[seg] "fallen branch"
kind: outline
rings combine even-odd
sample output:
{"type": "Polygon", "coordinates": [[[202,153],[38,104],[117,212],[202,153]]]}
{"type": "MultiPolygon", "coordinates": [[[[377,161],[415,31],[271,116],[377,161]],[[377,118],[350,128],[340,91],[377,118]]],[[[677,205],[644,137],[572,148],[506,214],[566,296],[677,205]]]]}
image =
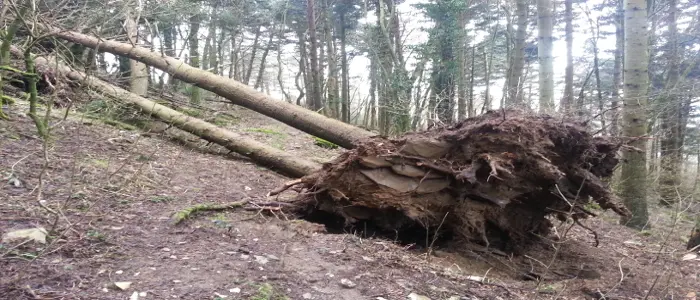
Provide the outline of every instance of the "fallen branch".
{"type": "Polygon", "coordinates": [[[76,32],[65,30],[42,23],[42,28],[59,38],[85,46],[96,49],[101,52],[107,52],[132,59],[160,69],[178,79],[195,85],[200,88],[210,91],[229,100],[231,103],[242,106],[280,121],[312,135],[346,148],[353,148],[356,142],[375,135],[370,132],[335,119],[328,118],[322,115],[299,106],[283,101],[277,101],[251,87],[231,79],[197,68],[192,67],[180,60],[140,47],[125,43],[101,39],[76,32]]]}
{"type": "MultiPolygon", "coordinates": [[[[198,136],[203,139],[220,145],[232,151],[248,157],[260,164],[274,169],[286,175],[297,177],[303,176],[311,173],[320,167],[317,163],[305,160],[281,150],[263,144],[207,122],[187,115],[160,104],[93,77],[89,77],[62,64],[57,64],[54,60],[50,60],[37,56],[34,60],[37,66],[41,66],[47,69],[52,69],[72,80],[78,81],[100,92],[117,100],[131,104],[135,106],[154,117],[183,130],[198,136]]],[[[11,51],[16,55],[23,56],[24,52],[14,46],[11,51]]]]}

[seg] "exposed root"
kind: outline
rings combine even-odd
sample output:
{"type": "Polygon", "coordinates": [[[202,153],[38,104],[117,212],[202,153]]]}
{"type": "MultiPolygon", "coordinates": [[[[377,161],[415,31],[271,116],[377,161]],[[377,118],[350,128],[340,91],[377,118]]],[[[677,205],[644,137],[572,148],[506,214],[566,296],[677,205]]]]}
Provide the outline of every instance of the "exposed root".
{"type": "Polygon", "coordinates": [[[356,148],[343,153],[314,174],[289,182],[269,194],[276,195],[291,189],[303,191],[294,202],[303,215],[320,211],[335,216],[347,225],[371,223],[382,230],[391,231],[414,230],[421,226],[423,232],[448,233],[462,241],[479,243],[516,253],[531,244],[536,236],[546,236],[553,226],[546,216],[553,215],[560,219],[573,218],[577,221],[595,215],[582,208],[593,200],[603,209],[611,209],[621,215],[629,214],[611,192],[603,179],[609,178],[618,162],[617,152],[623,143],[608,138],[591,136],[580,124],[544,115],[533,115],[517,110],[490,111],[479,117],[468,119],[451,127],[408,134],[398,139],[370,138],[358,144],[356,148]]]}

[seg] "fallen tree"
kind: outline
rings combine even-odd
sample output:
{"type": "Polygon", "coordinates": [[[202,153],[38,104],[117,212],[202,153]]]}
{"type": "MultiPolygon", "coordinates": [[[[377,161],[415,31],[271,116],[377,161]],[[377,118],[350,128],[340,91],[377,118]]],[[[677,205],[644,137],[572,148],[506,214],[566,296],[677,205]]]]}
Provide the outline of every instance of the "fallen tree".
{"type": "Polygon", "coordinates": [[[278,120],[298,129],[320,138],[327,140],[345,148],[353,148],[357,141],[370,137],[372,133],[362,129],[322,115],[299,106],[283,101],[276,101],[248,86],[234,80],[192,67],[177,59],[153,52],[148,49],[135,46],[125,43],[101,39],[76,32],[63,30],[52,26],[42,25],[49,33],[59,38],[101,51],[130,58],[160,69],[179,79],[215,93],[229,100],[234,104],[239,105],[278,120]]]}
{"type": "Polygon", "coordinates": [[[603,209],[611,209],[623,216],[629,212],[618,202],[602,179],[609,178],[618,162],[617,153],[621,143],[589,134],[582,125],[547,116],[537,116],[514,110],[488,112],[484,115],[466,120],[451,127],[409,134],[397,139],[371,138],[339,156],[317,172],[291,182],[270,194],[276,195],[291,187],[303,192],[293,201],[301,215],[338,221],[341,226],[353,225],[361,229],[369,225],[392,236],[397,232],[412,235],[448,236],[452,240],[476,242],[506,250],[517,251],[526,247],[537,236],[546,236],[552,226],[548,216],[554,216],[561,220],[572,220],[583,227],[579,220],[595,215],[590,208],[593,200],[603,209]]]}
{"type": "MultiPolygon", "coordinates": [[[[146,113],[178,128],[198,136],[207,141],[218,144],[232,151],[245,156],[262,165],[272,168],[290,176],[297,177],[306,175],[321,167],[317,164],[268,146],[212,124],[184,114],[165,106],[161,105],[123,89],[102,81],[95,77],[87,76],[83,73],[73,70],[65,65],[57,64],[55,60],[50,60],[40,57],[35,57],[34,60],[37,67],[46,70],[53,70],[71,80],[77,81],[101,93],[118,100],[134,105],[146,113]]],[[[17,55],[23,52],[19,49],[13,46],[12,53],[17,55]]]]}

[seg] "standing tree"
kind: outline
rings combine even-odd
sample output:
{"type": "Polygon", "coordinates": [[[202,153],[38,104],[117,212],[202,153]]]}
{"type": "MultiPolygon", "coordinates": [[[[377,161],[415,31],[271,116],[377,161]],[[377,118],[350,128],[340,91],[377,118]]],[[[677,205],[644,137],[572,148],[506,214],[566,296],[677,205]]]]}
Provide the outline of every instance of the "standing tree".
{"type": "Polygon", "coordinates": [[[554,91],[554,79],[552,51],[553,45],[553,25],[552,8],[553,10],[552,0],[537,0],[538,50],[539,72],[539,108],[540,112],[550,112],[554,107],[553,95],[554,91]]]}
{"type": "Polygon", "coordinates": [[[573,88],[573,78],[574,74],[573,57],[573,21],[572,4],[573,0],[565,0],[565,16],[566,56],[567,63],[565,71],[565,85],[564,98],[561,105],[561,111],[565,113],[570,112],[574,101],[573,88]]]}
{"type": "Polygon", "coordinates": [[[632,216],[620,220],[622,224],[637,229],[641,229],[647,225],[648,219],[648,212],[646,198],[647,179],[645,141],[644,137],[647,133],[647,116],[646,112],[648,100],[647,96],[649,78],[648,71],[647,6],[647,0],[626,0],[624,14],[625,21],[624,28],[625,40],[624,49],[624,87],[623,134],[628,137],[636,139],[629,144],[637,149],[627,148],[623,150],[623,158],[624,162],[621,168],[621,175],[620,194],[632,216]]]}
{"type": "MultiPolygon", "coordinates": [[[[148,86],[148,68],[146,64],[135,60],[130,60],[130,91],[140,96],[144,96],[147,94],[148,86]]],[[[135,11],[129,8],[126,9],[124,29],[125,27],[127,34],[128,42],[134,45],[139,45],[139,29],[138,27],[141,16],[142,7],[139,4],[135,11]]]]}
{"type": "Polygon", "coordinates": [[[506,105],[509,106],[520,106],[524,105],[522,92],[525,78],[524,74],[525,60],[525,53],[528,18],[528,0],[516,0],[516,18],[517,29],[516,31],[512,57],[510,67],[509,77],[507,81],[508,85],[506,105]]]}
{"type": "Polygon", "coordinates": [[[323,104],[320,75],[318,49],[318,42],[316,34],[316,28],[315,5],[314,0],[307,0],[307,15],[310,50],[310,57],[311,71],[310,69],[311,91],[309,94],[312,109],[317,111],[323,108],[323,104]]]}

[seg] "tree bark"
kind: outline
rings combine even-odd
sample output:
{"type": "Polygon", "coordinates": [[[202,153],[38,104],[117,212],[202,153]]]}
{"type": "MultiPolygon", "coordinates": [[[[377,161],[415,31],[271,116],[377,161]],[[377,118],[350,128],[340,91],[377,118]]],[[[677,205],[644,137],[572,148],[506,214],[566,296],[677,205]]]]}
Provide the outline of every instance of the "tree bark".
{"type": "MultiPolygon", "coordinates": [[[[340,32],[341,54],[342,84],[341,107],[341,119],[345,122],[350,122],[350,90],[349,73],[348,56],[346,46],[347,42],[345,18],[345,10],[340,11],[340,32]]],[[[370,91],[371,95],[370,100],[373,104],[375,100],[374,89],[376,89],[376,79],[372,79],[370,75],[371,86],[370,91]]],[[[371,56],[369,60],[372,60],[371,56]]],[[[371,117],[374,118],[373,114],[371,117]]]]}
{"type": "MultiPolygon", "coordinates": [[[[130,91],[140,96],[146,96],[148,89],[148,76],[146,64],[140,62],[132,59],[129,64],[130,66],[130,91]]],[[[126,28],[129,43],[133,45],[138,45],[139,40],[138,33],[138,24],[140,16],[140,11],[132,12],[134,11],[128,9],[125,18],[125,30],[126,28]]]]}
{"type": "Polygon", "coordinates": [[[458,106],[457,120],[460,121],[464,120],[467,116],[467,89],[466,66],[466,54],[467,50],[466,35],[467,33],[465,28],[467,21],[467,15],[466,11],[462,11],[459,16],[459,23],[458,33],[459,37],[458,52],[458,68],[459,66],[458,75],[458,99],[457,108],[458,106]]]}
{"type": "Polygon", "coordinates": [[[551,112],[554,107],[553,97],[554,83],[553,60],[552,56],[553,38],[552,34],[553,28],[552,7],[553,9],[552,0],[537,0],[538,30],[538,37],[539,85],[539,111],[546,113],[551,112]]]}
{"type": "Polygon", "coordinates": [[[522,91],[524,84],[524,78],[523,74],[525,62],[524,59],[524,52],[527,26],[528,22],[528,0],[517,0],[516,7],[516,12],[517,18],[516,22],[518,27],[516,31],[515,42],[512,59],[510,77],[508,80],[508,98],[506,106],[524,106],[522,91]]]}
{"type": "MultiPolygon", "coordinates": [[[[201,20],[201,16],[198,10],[190,17],[189,22],[190,26],[189,43],[189,47],[190,65],[194,68],[198,69],[200,67],[199,48],[198,50],[199,38],[198,33],[200,25],[201,20]]],[[[197,105],[201,103],[201,93],[200,89],[196,85],[192,85],[190,93],[190,104],[197,105]]]]}
{"type": "MultiPolygon", "coordinates": [[[[624,97],[623,134],[628,137],[641,137],[647,134],[647,116],[646,112],[648,99],[648,52],[646,0],[626,0],[625,5],[625,21],[624,28],[625,32],[624,85],[624,97]]],[[[648,225],[648,211],[646,199],[647,178],[646,161],[646,139],[639,138],[629,144],[639,150],[634,150],[627,148],[622,150],[624,162],[621,169],[620,195],[632,215],[621,219],[622,224],[637,229],[641,229],[648,225]]]]}
{"type": "Polygon", "coordinates": [[[622,68],[624,49],[624,4],[623,0],[617,0],[617,9],[615,17],[615,26],[616,30],[615,35],[616,45],[614,53],[614,58],[613,83],[611,95],[611,108],[612,115],[610,129],[610,133],[613,137],[619,135],[619,128],[618,103],[620,96],[619,91],[622,84],[622,68]]]}
{"type": "Polygon", "coordinates": [[[572,4],[573,0],[565,0],[565,23],[566,55],[567,64],[565,71],[565,85],[564,98],[561,104],[561,111],[566,114],[571,113],[571,107],[574,103],[573,80],[573,56],[572,52],[573,46],[573,21],[572,4]]]}
{"type": "Polygon", "coordinates": [[[54,60],[48,60],[38,56],[35,60],[37,65],[42,65],[64,74],[68,78],[85,84],[94,89],[115,99],[134,105],[151,115],[183,130],[198,136],[205,140],[218,144],[232,151],[248,157],[260,164],[279,171],[284,174],[295,177],[301,177],[319,169],[320,165],[250,139],[196,118],[181,113],[165,106],[156,103],[140,96],[98,79],[93,76],[87,76],[64,65],[56,65],[54,60]]]}
{"type": "Polygon", "coordinates": [[[251,50],[250,60],[249,60],[247,69],[245,75],[244,83],[248,85],[250,84],[250,80],[251,80],[254,62],[259,42],[260,36],[261,36],[262,26],[257,24],[255,32],[255,36],[251,50]]]}
{"type": "Polygon", "coordinates": [[[310,73],[311,85],[311,91],[307,97],[311,97],[312,110],[317,111],[323,108],[323,103],[321,87],[320,72],[318,58],[318,43],[316,33],[315,5],[313,0],[307,0],[307,14],[308,28],[310,43],[310,57],[311,69],[310,73]]]}
{"type": "MultiPolygon", "coordinates": [[[[348,122],[349,121],[341,117],[340,110],[339,96],[338,72],[332,27],[330,23],[330,9],[328,4],[328,0],[322,0],[324,15],[324,31],[328,65],[328,91],[327,102],[329,107],[330,115],[335,118],[348,122]]],[[[342,16],[341,21],[342,23],[342,16]]]]}
{"type": "Polygon", "coordinates": [[[677,26],[677,0],[670,0],[667,2],[669,7],[668,20],[668,31],[669,37],[668,42],[669,48],[667,54],[669,64],[667,74],[667,79],[665,87],[666,96],[664,97],[666,101],[659,106],[661,110],[660,115],[660,167],[659,192],[661,199],[661,204],[665,206],[670,206],[678,202],[678,189],[680,188],[682,168],[682,158],[683,142],[681,117],[682,106],[681,101],[681,97],[678,98],[676,86],[679,81],[680,74],[677,26]]]}
{"type": "Polygon", "coordinates": [[[298,106],[281,101],[276,101],[246,85],[236,81],[192,67],[176,59],[159,54],[140,47],[134,47],[128,44],[107,40],[103,40],[79,33],[52,27],[43,26],[51,33],[60,38],[94,48],[117,55],[126,56],[163,70],[181,80],[195,84],[200,87],[210,91],[230,100],[234,104],[239,105],[278,120],[298,129],[313,135],[332,142],[344,148],[353,148],[356,141],[373,136],[371,132],[326,117],[298,106]]]}
{"type": "Polygon", "coordinates": [[[256,79],[254,87],[256,89],[260,88],[263,82],[265,70],[266,70],[266,60],[269,53],[270,48],[272,47],[272,43],[274,35],[273,31],[275,31],[271,28],[270,27],[269,34],[269,38],[262,56],[260,65],[256,79]]]}

